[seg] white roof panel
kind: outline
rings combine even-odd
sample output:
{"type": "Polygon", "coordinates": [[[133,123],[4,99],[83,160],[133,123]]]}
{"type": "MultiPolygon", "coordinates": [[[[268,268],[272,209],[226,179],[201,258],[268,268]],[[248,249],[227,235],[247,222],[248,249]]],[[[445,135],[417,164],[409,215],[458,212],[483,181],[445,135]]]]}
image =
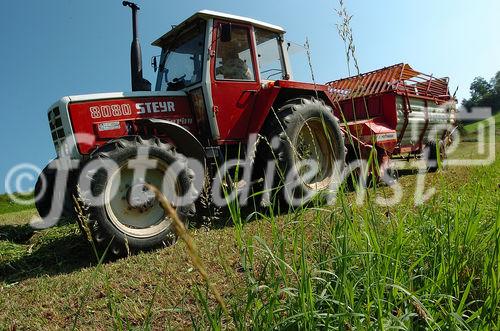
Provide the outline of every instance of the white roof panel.
{"type": "Polygon", "coordinates": [[[190,17],[178,25],[158,39],[151,44],[155,46],[159,46],[161,41],[167,38],[175,32],[182,28],[186,25],[198,18],[209,19],[216,19],[227,20],[250,24],[251,25],[269,30],[280,33],[284,33],[285,31],[281,26],[274,25],[246,17],[229,14],[215,11],[207,10],[201,10],[190,17]]]}
{"type": "Polygon", "coordinates": [[[264,22],[256,20],[251,18],[234,15],[215,11],[207,10],[202,10],[197,13],[198,15],[213,18],[225,19],[229,20],[242,22],[251,24],[251,25],[264,28],[270,30],[274,30],[272,31],[284,33],[286,31],[282,27],[264,22]]]}

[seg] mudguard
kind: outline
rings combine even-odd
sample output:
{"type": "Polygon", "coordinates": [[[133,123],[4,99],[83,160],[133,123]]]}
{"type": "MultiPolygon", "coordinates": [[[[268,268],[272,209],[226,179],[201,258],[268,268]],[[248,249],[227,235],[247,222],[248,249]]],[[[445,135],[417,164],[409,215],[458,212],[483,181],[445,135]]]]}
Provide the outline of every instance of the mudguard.
{"type": "Polygon", "coordinates": [[[205,151],[199,140],[190,132],[181,126],[175,123],[166,120],[150,118],[144,119],[136,120],[136,124],[140,125],[144,125],[150,128],[153,127],[157,132],[168,136],[176,147],[178,151],[187,157],[193,158],[199,161],[203,165],[205,165],[205,151]]]}

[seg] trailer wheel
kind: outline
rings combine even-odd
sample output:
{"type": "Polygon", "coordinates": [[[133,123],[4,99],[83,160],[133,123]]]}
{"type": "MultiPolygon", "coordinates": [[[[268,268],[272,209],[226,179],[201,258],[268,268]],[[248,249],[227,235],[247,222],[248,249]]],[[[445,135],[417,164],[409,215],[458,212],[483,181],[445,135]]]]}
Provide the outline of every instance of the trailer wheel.
{"type": "MultiPolygon", "coordinates": [[[[157,139],[144,140],[139,137],[128,137],[112,141],[95,152],[91,160],[97,160],[97,167],[92,166],[86,175],[90,180],[91,195],[84,194],[83,200],[89,203],[90,210],[89,224],[85,225],[90,231],[95,242],[105,248],[111,242],[111,252],[116,255],[122,255],[127,252],[146,250],[167,245],[174,242],[176,238],[171,222],[159,204],[153,192],[147,189],[146,183],[160,188],[175,207],[175,201],[174,196],[182,197],[190,195],[193,201],[195,190],[193,186],[194,173],[188,169],[186,158],[175,151],[171,145],[162,143],[157,139]],[[148,170],[138,178],[133,169],[140,168],[148,170]],[[139,155],[148,155],[140,158],[139,155]]],[[[194,202],[175,208],[181,220],[185,223],[195,214],[194,202]]]]}
{"type": "Polygon", "coordinates": [[[288,202],[305,197],[307,199],[329,188],[336,175],[341,174],[345,165],[345,152],[344,139],[338,121],[334,116],[331,108],[327,106],[320,100],[302,98],[289,101],[275,113],[271,113],[265,131],[268,140],[272,142],[274,137],[279,137],[279,146],[271,146],[273,150],[267,159],[275,160],[277,168],[274,187],[284,194],[281,198],[285,197],[288,202]],[[300,166],[309,160],[315,161],[319,170],[316,175],[308,179],[303,176],[307,170],[300,166]],[[287,183],[291,170],[301,182],[297,183],[287,183]],[[294,185],[294,190],[287,190],[290,184],[294,185]]]}
{"type": "Polygon", "coordinates": [[[446,145],[443,140],[439,140],[438,144],[434,141],[429,141],[426,145],[424,149],[424,158],[425,158],[428,171],[432,173],[437,171],[442,165],[443,160],[446,158],[446,145]]]}

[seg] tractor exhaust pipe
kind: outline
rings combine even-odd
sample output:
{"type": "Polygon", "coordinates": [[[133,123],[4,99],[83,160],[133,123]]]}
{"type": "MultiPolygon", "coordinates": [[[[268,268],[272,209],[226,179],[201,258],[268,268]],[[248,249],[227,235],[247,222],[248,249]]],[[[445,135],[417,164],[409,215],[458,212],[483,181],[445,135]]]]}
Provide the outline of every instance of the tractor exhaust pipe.
{"type": "Polygon", "coordinates": [[[134,3],[126,1],[123,1],[123,6],[127,6],[132,9],[133,39],[131,45],[131,54],[130,58],[131,68],[131,79],[132,91],[151,91],[151,83],[147,80],[143,78],[142,61],[142,56],[140,44],[138,39],[137,24],[137,12],[140,8],[134,3]]]}

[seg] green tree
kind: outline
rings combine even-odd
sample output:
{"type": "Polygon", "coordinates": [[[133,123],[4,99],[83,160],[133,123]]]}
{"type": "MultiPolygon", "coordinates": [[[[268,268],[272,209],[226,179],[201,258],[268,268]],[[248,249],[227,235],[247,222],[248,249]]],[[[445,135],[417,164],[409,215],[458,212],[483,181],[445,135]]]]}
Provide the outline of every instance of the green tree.
{"type": "Polygon", "coordinates": [[[476,77],[471,84],[470,88],[470,92],[471,96],[470,99],[464,99],[462,103],[467,109],[471,109],[473,107],[492,107],[494,114],[500,110],[500,70],[489,82],[485,79],[481,77],[476,77]]]}
{"type": "Polygon", "coordinates": [[[491,84],[494,89],[497,96],[500,95],[500,70],[499,73],[498,71],[493,79],[492,77],[491,84]]]}

